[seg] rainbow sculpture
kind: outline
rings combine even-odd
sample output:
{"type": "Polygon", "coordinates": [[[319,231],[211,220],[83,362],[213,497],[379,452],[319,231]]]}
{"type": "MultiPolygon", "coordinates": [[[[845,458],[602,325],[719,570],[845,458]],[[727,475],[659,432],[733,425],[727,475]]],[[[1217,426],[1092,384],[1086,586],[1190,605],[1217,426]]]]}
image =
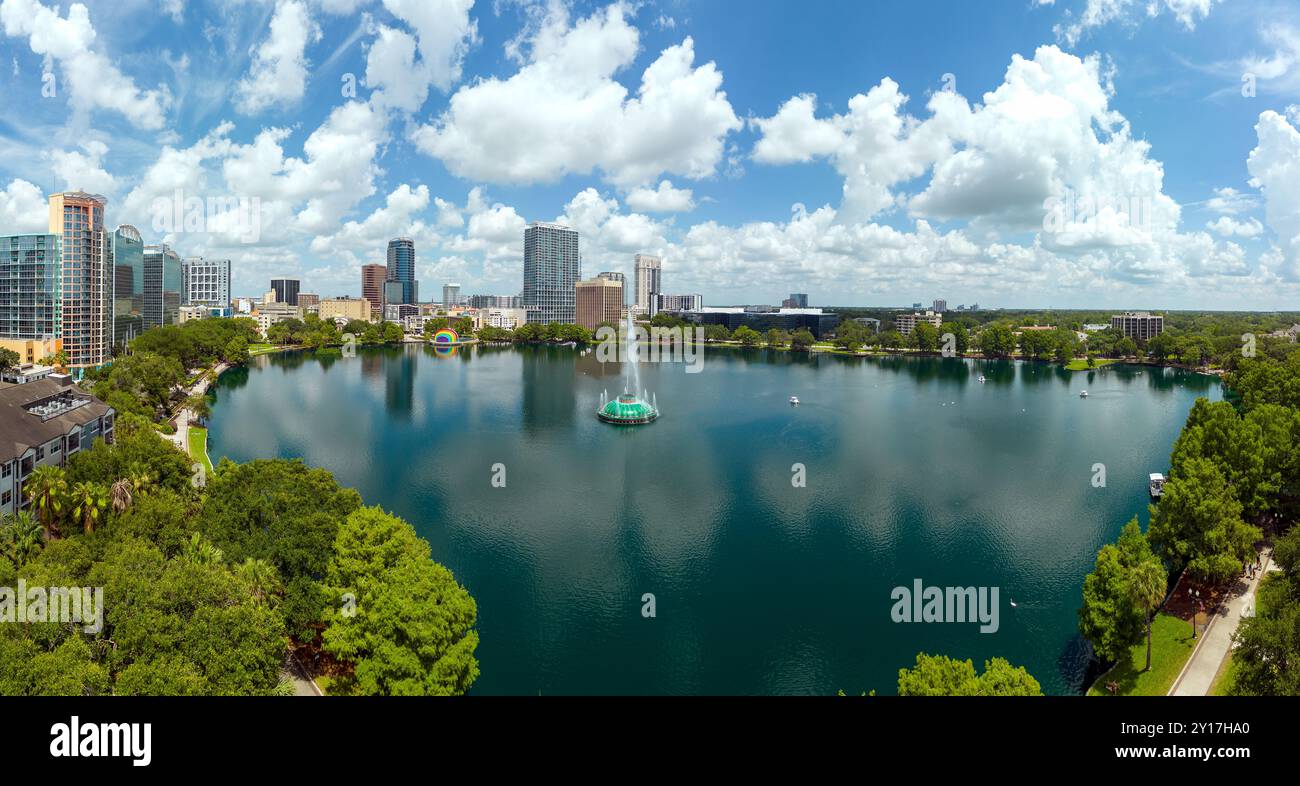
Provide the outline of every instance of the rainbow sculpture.
{"type": "Polygon", "coordinates": [[[435,346],[448,347],[454,346],[460,343],[460,338],[457,332],[449,328],[445,328],[438,331],[433,338],[433,342],[435,346]]]}

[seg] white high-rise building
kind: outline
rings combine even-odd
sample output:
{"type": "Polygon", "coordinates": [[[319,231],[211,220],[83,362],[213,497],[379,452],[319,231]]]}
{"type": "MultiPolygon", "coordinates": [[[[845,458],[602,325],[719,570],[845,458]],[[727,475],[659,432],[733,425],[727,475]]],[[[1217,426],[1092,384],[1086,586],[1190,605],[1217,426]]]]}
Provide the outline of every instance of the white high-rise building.
{"type": "Polygon", "coordinates": [[[661,275],[662,261],[657,257],[641,254],[637,254],[634,259],[636,293],[634,306],[637,313],[651,318],[657,313],[659,306],[658,297],[661,293],[661,275]]]}
{"type": "Polygon", "coordinates": [[[185,259],[182,264],[182,281],[181,296],[183,305],[195,305],[225,307],[231,304],[230,288],[231,260],[206,260],[200,257],[185,259]]]}

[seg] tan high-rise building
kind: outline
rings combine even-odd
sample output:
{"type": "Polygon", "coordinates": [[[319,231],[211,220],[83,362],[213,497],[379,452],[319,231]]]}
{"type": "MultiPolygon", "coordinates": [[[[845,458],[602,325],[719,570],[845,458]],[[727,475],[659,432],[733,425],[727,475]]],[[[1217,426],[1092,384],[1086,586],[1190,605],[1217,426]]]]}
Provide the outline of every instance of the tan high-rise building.
{"type": "Polygon", "coordinates": [[[382,312],[384,302],[383,295],[384,285],[387,275],[387,266],[378,264],[367,264],[362,267],[362,297],[370,303],[372,312],[377,315],[382,312]]]}
{"type": "Polygon", "coordinates": [[[340,317],[350,320],[356,320],[371,321],[372,307],[366,298],[359,299],[348,297],[323,299],[319,302],[318,311],[319,316],[323,321],[340,317]]]}
{"type": "Polygon", "coordinates": [[[104,232],[106,198],[82,192],[66,192],[51,195],[49,199],[49,232],[61,236],[62,260],[62,341],[69,368],[78,379],[88,369],[102,365],[111,359],[113,309],[112,247],[110,237],[104,232]]]}
{"type": "Polygon", "coordinates": [[[658,297],[661,292],[661,282],[662,260],[657,257],[638,253],[634,258],[634,270],[636,291],[634,305],[637,313],[647,317],[652,317],[658,312],[658,297]]]}
{"type": "Polygon", "coordinates": [[[594,331],[603,323],[618,325],[622,319],[623,299],[623,282],[599,277],[594,279],[575,282],[575,295],[576,323],[594,331]]]}

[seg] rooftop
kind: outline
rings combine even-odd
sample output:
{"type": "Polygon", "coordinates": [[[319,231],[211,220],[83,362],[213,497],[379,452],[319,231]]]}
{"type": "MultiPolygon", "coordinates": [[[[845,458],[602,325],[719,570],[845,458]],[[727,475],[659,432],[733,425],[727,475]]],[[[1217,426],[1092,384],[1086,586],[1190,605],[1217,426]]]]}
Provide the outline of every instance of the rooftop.
{"type": "Polygon", "coordinates": [[[93,421],[110,411],[108,406],[71,384],[64,384],[62,376],[47,378],[0,389],[0,462],[7,462],[20,456],[29,448],[49,442],[73,429],[93,421]]]}

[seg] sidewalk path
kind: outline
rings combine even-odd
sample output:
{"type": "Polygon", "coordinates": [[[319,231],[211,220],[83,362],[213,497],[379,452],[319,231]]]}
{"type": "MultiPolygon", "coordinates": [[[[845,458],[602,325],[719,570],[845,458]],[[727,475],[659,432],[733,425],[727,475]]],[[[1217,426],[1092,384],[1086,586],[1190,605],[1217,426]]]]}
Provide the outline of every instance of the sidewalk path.
{"type": "Polygon", "coordinates": [[[1271,562],[1271,549],[1266,549],[1261,556],[1262,569],[1253,580],[1239,579],[1230,598],[1224,602],[1201,635],[1199,643],[1168,694],[1175,696],[1208,696],[1215,677],[1233,645],[1232,638],[1246,610],[1254,613],[1256,590],[1261,579],[1268,571],[1277,569],[1271,562]]]}

